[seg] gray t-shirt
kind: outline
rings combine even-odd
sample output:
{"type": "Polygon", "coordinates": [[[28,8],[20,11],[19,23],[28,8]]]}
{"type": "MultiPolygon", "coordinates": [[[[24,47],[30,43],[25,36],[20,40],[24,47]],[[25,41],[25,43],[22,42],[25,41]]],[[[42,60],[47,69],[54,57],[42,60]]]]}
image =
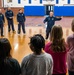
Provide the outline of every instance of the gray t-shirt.
{"type": "Polygon", "coordinates": [[[52,75],[53,65],[53,61],[51,55],[46,53],[44,53],[40,55],[31,54],[25,57],[22,62],[21,67],[21,69],[22,75],[52,75]]]}

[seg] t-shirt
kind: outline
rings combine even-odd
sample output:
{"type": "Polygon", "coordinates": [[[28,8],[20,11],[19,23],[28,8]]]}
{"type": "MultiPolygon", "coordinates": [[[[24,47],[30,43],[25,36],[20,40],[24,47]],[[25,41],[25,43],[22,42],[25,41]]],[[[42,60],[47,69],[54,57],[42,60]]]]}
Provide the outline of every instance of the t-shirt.
{"type": "Polygon", "coordinates": [[[67,55],[68,66],[68,70],[73,71],[74,71],[74,34],[71,35],[67,37],[67,42],[69,47],[69,51],[67,55]]]}
{"type": "Polygon", "coordinates": [[[0,62],[0,66],[1,66],[0,69],[0,75],[20,75],[21,71],[20,66],[17,60],[12,58],[7,58],[3,61],[5,62],[0,62]],[[1,64],[2,64],[3,65],[1,65],[1,64]]]}
{"type": "Polygon", "coordinates": [[[51,55],[46,53],[44,53],[39,55],[31,54],[29,55],[24,58],[21,65],[21,74],[24,75],[52,75],[53,63],[53,61],[51,55]]]}
{"type": "Polygon", "coordinates": [[[51,49],[50,45],[51,47],[51,42],[47,43],[49,44],[46,44],[45,48],[45,52],[49,53],[49,55],[50,53],[53,59],[53,65],[54,63],[53,70],[53,74],[62,74],[67,72],[66,69],[67,71],[66,64],[66,59],[67,51],[63,52],[55,52],[51,49]]]}

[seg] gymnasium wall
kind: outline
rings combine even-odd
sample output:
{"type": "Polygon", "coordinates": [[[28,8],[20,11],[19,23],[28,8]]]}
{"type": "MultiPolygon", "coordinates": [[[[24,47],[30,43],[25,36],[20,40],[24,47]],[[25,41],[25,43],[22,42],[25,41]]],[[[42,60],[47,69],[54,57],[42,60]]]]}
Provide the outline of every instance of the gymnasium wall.
{"type": "Polygon", "coordinates": [[[54,15],[57,16],[74,16],[74,6],[54,6],[54,15]]]}
{"type": "Polygon", "coordinates": [[[45,6],[25,6],[24,9],[25,15],[28,16],[44,16],[45,14],[45,6]]]}
{"type": "MultiPolygon", "coordinates": [[[[73,8],[74,8],[74,0],[12,0],[12,2],[9,2],[10,0],[4,0],[4,5],[2,4],[3,7],[8,7],[9,6],[12,7],[12,9],[14,11],[15,14],[17,13],[19,8],[21,8],[24,9],[24,12],[25,12],[26,16],[44,16],[45,15],[45,10],[46,10],[45,7],[44,7],[45,5],[54,5],[54,13],[56,16],[73,16],[74,14],[69,12],[69,11],[73,11],[74,9],[73,8]],[[61,8],[57,8],[61,6],[61,8]],[[70,7],[70,9],[68,9],[70,7]],[[61,12],[60,10],[62,10],[61,12]],[[67,13],[65,11],[67,11],[67,13]],[[58,11],[59,13],[57,13],[58,11]],[[70,6],[68,7],[68,6],[70,6]],[[38,12],[38,13],[37,13],[38,12]]],[[[3,0],[1,0],[3,4],[3,0]]]]}

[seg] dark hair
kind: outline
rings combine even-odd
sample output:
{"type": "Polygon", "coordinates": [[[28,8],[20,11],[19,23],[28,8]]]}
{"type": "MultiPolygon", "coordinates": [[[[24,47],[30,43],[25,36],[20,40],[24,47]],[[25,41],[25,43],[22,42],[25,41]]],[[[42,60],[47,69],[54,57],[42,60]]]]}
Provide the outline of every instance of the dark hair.
{"type": "Polygon", "coordinates": [[[30,38],[30,45],[31,47],[29,48],[33,49],[31,50],[37,54],[40,54],[43,47],[44,50],[45,45],[45,41],[42,35],[41,34],[38,34],[34,35],[34,36],[30,38]],[[35,48],[30,48],[33,47],[35,48]]]}
{"type": "Polygon", "coordinates": [[[0,58],[5,59],[6,57],[10,57],[11,55],[10,54],[11,46],[9,41],[7,40],[9,39],[4,38],[0,38],[0,58]]]}
{"type": "Polygon", "coordinates": [[[71,25],[71,29],[74,33],[74,20],[73,18],[71,25]]]}
{"type": "Polygon", "coordinates": [[[23,9],[19,9],[19,11],[21,10],[23,9]]]}
{"type": "Polygon", "coordinates": [[[53,26],[51,31],[50,40],[52,42],[51,47],[54,52],[62,52],[66,50],[66,46],[65,48],[66,44],[65,46],[65,40],[63,38],[63,31],[61,26],[60,25],[56,26],[57,25],[53,26]]]}

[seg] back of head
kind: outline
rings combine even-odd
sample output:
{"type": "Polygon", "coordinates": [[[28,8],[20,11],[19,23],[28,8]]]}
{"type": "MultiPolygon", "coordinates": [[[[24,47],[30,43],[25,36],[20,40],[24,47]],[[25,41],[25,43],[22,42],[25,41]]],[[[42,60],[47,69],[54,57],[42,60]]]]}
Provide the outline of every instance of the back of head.
{"type": "Polygon", "coordinates": [[[74,19],[73,19],[71,24],[71,28],[74,33],[74,19]]]}
{"type": "Polygon", "coordinates": [[[5,72],[7,68],[6,65],[10,64],[7,62],[7,58],[11,57],[10,52],[11,48],[10,41],[9,43],[8,39],[4,38],[0,38],[0,73],[1,75],[5,75],[5,72]]]}
{"type": "Polygon", "coordinates": [[[51,47],[53,51],[58,52],[66,51],[65,50],[65,42],[63,38],[63,31],[61,26],[59,25],[55,25],[54,27],[53,25],[51,32],[50,39],[52,43],[51,47]]]}
{"type": "Polygon", "coordinates": [[[0,59],[4,60],[6,58],[12,56],[10,54],[11,46],[9,41],[7,40],[9,39],[4,38],[0,38],[0,59]]]}
{"type": "Polygon", "coordinates": [[[32,38],[31,36],[30,42],[30,46],[31,50],[37,54],[40,54],[42,49],[44,49],[45,45],[45,41],[42,35],[38,34],[34,35],[32,38]]]}

